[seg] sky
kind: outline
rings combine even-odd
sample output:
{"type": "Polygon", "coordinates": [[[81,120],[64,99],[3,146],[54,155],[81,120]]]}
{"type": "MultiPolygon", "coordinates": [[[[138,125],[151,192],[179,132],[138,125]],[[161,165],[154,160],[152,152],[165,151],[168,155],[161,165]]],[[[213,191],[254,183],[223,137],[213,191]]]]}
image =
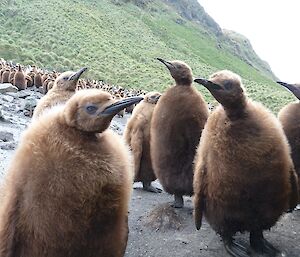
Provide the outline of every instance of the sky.
{"type": "Polygon", "coordinates": [[[298,0],[232,0],[198,0],[201,5],[212,18],[223,28],[233,30],[247,37],[250,41],[256,53],[264,60],[268,62],[272,70],[280,80],[291,83],[300,82],[300,1],[298,0]]]}

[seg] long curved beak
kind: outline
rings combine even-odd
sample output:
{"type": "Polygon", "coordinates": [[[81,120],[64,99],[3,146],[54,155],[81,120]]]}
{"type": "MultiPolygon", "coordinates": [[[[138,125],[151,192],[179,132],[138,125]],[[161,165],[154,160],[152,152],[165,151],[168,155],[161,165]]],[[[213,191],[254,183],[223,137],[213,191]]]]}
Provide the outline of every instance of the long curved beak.
{"type": "Polygon", "coordinates": [[[84,68],[82,68],[74,74],[68,78],[69,82],[71,80],[75,80],[74,81],[79,79],[80,77],[87,69],[85,66],[84,68]]]}
{"type": "Polygon", "coordinates": [[[194,81],[195,82],[202,85],[208,89],[209,90],[222,90],[223,88],[223,87],[217,84],[212,82],[209,80],[201,78],[198,78],[194,79],[194,81]]]}
{"type": "Polygon", "coordinates": [[[300,100],[300,88],[295,85],[280,81],[277,81],[277,83],[286,88],[290,91],[300,100]]]}
{"type": "Polygon", "coordinates": [[[156,59],[161,62],[170,70],[170,69],[174,69],[175,67],[171,62],[163,60],[164,59],[158,58],[156,59]]]}
{"type": "Polygon", "coordinates": [[[105,108],[99,115],[114,115],[116,114],[125,108],[137,103],[143,100],[145,98],[141,97],[131,97],[119,101],[105,108]]]}

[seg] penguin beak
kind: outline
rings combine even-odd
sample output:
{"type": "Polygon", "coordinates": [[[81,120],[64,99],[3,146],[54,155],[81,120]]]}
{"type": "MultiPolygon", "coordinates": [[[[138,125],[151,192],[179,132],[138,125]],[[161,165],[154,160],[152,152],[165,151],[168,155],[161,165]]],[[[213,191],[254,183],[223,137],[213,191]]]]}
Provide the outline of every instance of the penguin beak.
{"type": "Polygon", "coordinates": [[[85,67],[81,69],[77,72],[69,77],[68,80],[71,81],[69,80],[77,81],[80,77],[87,69],[86,67],[85,67]]]}
{"type": "Polygon", "coordinates": [[[198,78],[193,81],[204,86],[205,87],[209,90],[223,90],[223,87],[206,79],[200,78],[198,78]]]}
{"type": "Polygon", "coordinates": [[[300,100],[300,87],[299,89],[296,85],[290,84],[285,82],[277,81],[277,83],[286,88],[290,91],[300,100]]]}
{"type": "Polygon", "coordinates": [[[100,116],[113,115],[117,114],[119,112],[125,108],[137,103],[144,99],[143,97],[131,97],[119,101],[107,107],[99,114],[100,116]]]}
{"type": "Polygon", "coordinates": [[[157,58],[157,60],[163,63],[169,70],[174,69],[175,69],[175,66],[170,62],[164,60],[160,58],[157,58]]]}

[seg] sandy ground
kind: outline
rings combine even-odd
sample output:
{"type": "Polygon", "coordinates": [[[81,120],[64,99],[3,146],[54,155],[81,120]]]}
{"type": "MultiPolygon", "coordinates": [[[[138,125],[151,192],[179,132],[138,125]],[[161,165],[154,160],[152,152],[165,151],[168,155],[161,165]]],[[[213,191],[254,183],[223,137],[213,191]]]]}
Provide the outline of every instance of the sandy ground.
{"type": "MultiPolygon", "coordinates": [[[[192,199],[188,197],[185,198],[185,207],[182,209],[172,209],[168,204],[174,199],[166,193],[156,194],[143,191],[140,183],[135,182],[130,206],[129,221],[129,225],[130,233],[125,257],[183,257],[196,257],[200,256],[211,257],[216,257],[229,256],[225,251],[219,236],[212,230],[208,224],[204,221],[200,231],[196,230],[193,222],[192,211],[192,199]]],[[[296,257],[300,256],[300,211],[287,214],[282,217],[275,227],[265,233],[267,239],[275,246],[282,251],[282,256],[296,257]]],[[[18,142],[20,135],[25,128],[30,119],[21,114],[15,114],[16,122],[10,123],[4,122],[0,122],[0,131],[7,131],[13,133],[15,141],[18,142]]],[[[13,155],[14,150],[4,150],[0,149],[0,177],[2,182],[9,162],[13,155]]],[[[130,117],[127,113],[124,118],[114,118],[112,126],[117,133],[122,134],[126,121],[130,117]]],[[[236,239],[248,242],[248,234],[237,235],[236,239]]],[[[155,182],[156,186],[161,187],[158,182],[155,182]]]]}

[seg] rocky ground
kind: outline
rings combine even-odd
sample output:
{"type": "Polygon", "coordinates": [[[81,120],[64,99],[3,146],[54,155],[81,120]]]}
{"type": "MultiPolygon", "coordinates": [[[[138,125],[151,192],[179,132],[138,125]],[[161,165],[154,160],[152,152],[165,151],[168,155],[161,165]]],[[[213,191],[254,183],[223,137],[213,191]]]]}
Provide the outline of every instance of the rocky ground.
{"type": "MultiPolygon", "coordinates": [[[[129,226],[130,230],[128,244],[125,257],[154,257],[158,256],[163,257],[196,257],[200,256],[211,257],[217,257],[228,256],[224,249],[220,239],[204,220],[201,231],[196,231],[192,217],[192,199],[188,197],[185,200],[185,208],[175,210],[168,205],[174,199],[166,193],[156,194],[145,192],[141,189],[141,184],[135,182],[131,201],[129,219],[129,226]]],[[[11,86],[4,85],[0,85],[0,181],[2,181],[6,170],[17,146],[20,137],[30,120],[30,115],[38,100],[43,95],[34,89],[29,89],[19,92],[11,86]]],[[[267,239],[275,246],[282,251],[281,256],[297,257],[300,256],[300,210],[291,214],[287,214],[282,217],[275,227],[265,233],[267,239]]],[[[111,128],[121,135],[124,129],[127,120],[130,116],[127,113],[124,118],[114,118],[111,128]]],[[[248,234],[242,235],[238,234],[236,239],[242,242],[248,239],[248,234]]],[[[157,181],[155,183],[157,187],[161,187],[157,181]]]]}

